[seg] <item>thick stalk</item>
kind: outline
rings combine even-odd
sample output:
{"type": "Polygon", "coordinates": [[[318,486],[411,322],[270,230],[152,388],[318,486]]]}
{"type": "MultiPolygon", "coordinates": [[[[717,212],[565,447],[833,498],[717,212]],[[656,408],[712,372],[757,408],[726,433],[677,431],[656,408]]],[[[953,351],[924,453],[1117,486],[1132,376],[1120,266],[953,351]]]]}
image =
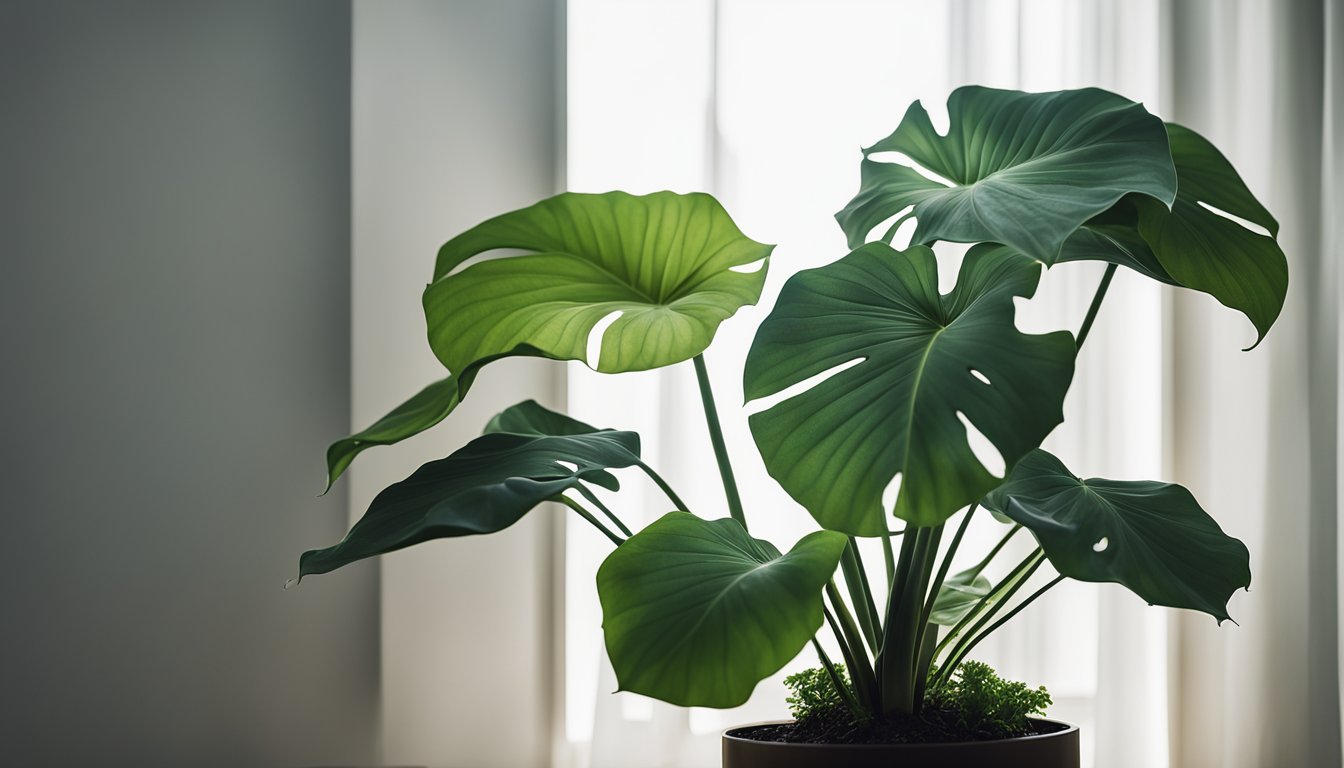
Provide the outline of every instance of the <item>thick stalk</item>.
{"type": "Polygon", "coordinates": [[[852,678],[855,682],[856,687],[861,686],[871,691],[876,685],[875,675],[865,649],[863,636],[848,607],[844,602],[833,580],[827,584],[825,592],[833,607],[834,614],[845,645],[850,652],[846,660],[852,678]]]}
{"type": "Polygon", "coordinates": [[[918,646],[922,630],[919,621],[942,530],[940,526],[915,529],[904,537],[900,559],[897,565],[897,588],[893,588],[882,650],[880,679],[884,715],[913,714],[916,708],[916,674],[918,646]]]}
{"type": "Polygon", "coordinates": [[[921,624],[927,624],[938,595],[949,571],[952,562],[967,529],[978,504],[973,504],[967,511],[947,551],[944,555],[938,571],[931,583],[921,617],[921,624]]]}
{"type": "Polygon", "coordinates": [[[1117,264],[1110,263],[1107,267],[1092,300],[1082,325],[1077,335],[1076,348],[1080,350],[1089,333],[1107,291],[1117,269],[1117,264]]]}
{"type": "Polygon", "coordinates": [[[854,537],[850,537],[841,559],[842,572],[861,628],[870,651],[875,655],[879,650],[881,626],[868,578],[854,537]]]}
{"type": "Polygon", "coordinates": [[[572,509],[610,539],[616,546],[620,546],[625,540],[604,526],[594,515],[573,500],[560,494],[552,499],[561,503],[572,509]]]}
{"type": "Polygon", "coordinates": [[[688,508],[684,501],[677,495],[666,481],[648,465],[641,461],[636,464],[640,469],[644,471],[674,505],[678,511],[689,512],[688,508]]]}
{"type": "Polygon", "coordinates": [[[747,526],[737,486],[730,463],[703,355],[696,355],[693,360],[709,433],[724,487],[730,514],[745,530],[747,526]]]}

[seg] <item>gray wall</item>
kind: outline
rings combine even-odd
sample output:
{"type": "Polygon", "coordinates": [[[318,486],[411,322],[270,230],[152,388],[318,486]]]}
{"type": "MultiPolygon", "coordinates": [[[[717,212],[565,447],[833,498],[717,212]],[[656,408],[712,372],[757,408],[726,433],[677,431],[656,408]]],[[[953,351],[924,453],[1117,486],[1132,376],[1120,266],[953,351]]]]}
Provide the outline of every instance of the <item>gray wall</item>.
{"type": "MultiPolygon", "coordinates": [[[[353,143],[353,419],[363,427],[444,372],[428,348],[420,297],[440,244],[486,218],[530,204],[556,192],[560,126],[559,5],[555,0],[357,0],[354,6],[353,143]]],[[[500,534],[429,542],[381,558],[383,720],[387,763],[452,768],[529,768],[550,763],[557,625],[563,614],[553,548],[564,511],[542,508],[500,534]]],[[[559,387],[563,364],[521,359],[496,362],[482,372],[465,403],[436,429],[399,445],[367,451],[352,468],[348,482],[354,514],[361,514],[375,493],[428,460],[442,457],[478,435],[490,415],[530,396],[554,407],[564,403],[559,387]]]]}
{"type": "Polygon", "coordinates": [[[335,542],[346,528],[346,503],[340,492],[320,500],[322,448],[349,427],[350,6],[341,2],[69,2],[0,0],[0,394],[5,432],[0,503],[0,660],[0,764],[30,766],[241,766],[366,761],[376,758],[378,626],[376,569],[372,563],[281,590],[303,549],[335,542]]]}

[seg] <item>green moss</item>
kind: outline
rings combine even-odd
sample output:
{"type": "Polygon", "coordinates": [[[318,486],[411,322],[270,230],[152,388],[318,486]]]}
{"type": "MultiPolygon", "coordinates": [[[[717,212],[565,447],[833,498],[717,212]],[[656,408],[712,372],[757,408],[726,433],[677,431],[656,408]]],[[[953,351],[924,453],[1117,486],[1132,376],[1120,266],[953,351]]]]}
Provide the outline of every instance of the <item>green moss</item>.
{"type": "Polygon", "coordinates": [[[959,665],[952,680],[928,692],[925,701],[925,717],[938,719],[946,727],[972,732],[987,738],[1007,738],[1033,733],[1027,717],[1043,714],[1052,699],[1044,687],[1032,689],[1020,682],[1003,680],[986,663],[966,661],[959,665]]]}
{"type": "MultiPolygon", "coordinates": [[[[787,677],[784,682],[792,692],[786,700],[794,719],[801,721],[833,716],[837,711],[845,711],[846,705],[840,694],[836,689],[829,673],[824,668],[812,668],[787,677]]],[[[849,687],[850,683],[844,665],[836,664],[835,669],[843,684],[849,687]]]]}

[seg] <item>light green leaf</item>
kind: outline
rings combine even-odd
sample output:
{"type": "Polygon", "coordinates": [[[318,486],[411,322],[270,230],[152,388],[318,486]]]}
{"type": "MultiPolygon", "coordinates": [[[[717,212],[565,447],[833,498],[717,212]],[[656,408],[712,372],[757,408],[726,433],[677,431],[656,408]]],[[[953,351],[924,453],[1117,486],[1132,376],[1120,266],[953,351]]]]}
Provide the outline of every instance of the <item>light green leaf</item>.
{"type": "Polygon", "coordinates": [[[982,504],[1006,515],[1033,532],[1059,574],[1084,581],[1121,583],[1151,604],[1203,611],[1222,621],[1229,618],[1225,607],[1233,592],[1250,585],[1249,552],[1242,542],[1226,535],[1186,489],[1177,485],[1143,481],[1118,481],[1075,477],[1056,457],[1040,449],[1020,460],[1005,483],[986,497],[982,504]]]}
{"type": "Polygon", "coordinates": [[[597,577],[607,649],[621,690],[639,693],[681,706],[734,707],[745,702],[758,682],[781,668],[803,648],[822,624],[822,590],[833,574],[847,540],[842,535],[823,531],[809,534],[784,556],[769,542],[753,538],[733,519],[706,521],[687,513],[671,512],[620,545],[600,567],[597,577]]]}
{"type": "Polygon", "coordinates": [[[930,622],[942,626],[954,626],[964,618],[992,589],[992,585],[988,578],[982,575],[979,569],[971,569],[959,573],[945,580],[939,592],[930,615],[930,622]]]}
{"type": "Polygon", "coordinates": [[[707,348],[719,324],[744,305],[757,302],[765,279],[766,264],[751,273],[733,270],[765,260],[773,248],[745,237],[714,198],[704,194],[679,195],[664,191],[640,197],[616,192],[598,195],[565,193],[488,221],[447,242],[439,252],[434,281],[426,290],[424,300],[431,348],[450,371],[461,370],[483,358],[505,353],[524,344],[556,360],[587,360],[588,336],[600,320],[617,311],[622,314],[602,335],[597,370],[611,373],[657,368],[690,359],[707,348]],[[483,261],[454,273],[467,259],[496,249],[523,249],[533,252],[483,261]]]}
{"type": "Polygon", "coordinates": [[[1073,374],[1075,347],[1071,334],[1023,335],[1014,325],[1014,297],[1031,297],[1040,276],[1040,265],[1001,246],[978,245],[966,255],[955,290],[939,296],[935,255],[923,245],[899,253],[883,243],[872,243],[827,266],[798,273],[785,284],[775,308],[760,327],[745,364],[745,394],[749,401],[770,396],[844,364],[860,361],[749,419],[752,432],[770,474],[827,529],[871,537],[887,530],[881,502],[883,491],[898,473],[902,476],[894,514],[916,526],[935,525],[984,495],[1000,481],[974,456],[960,413],[998,449],[1008,467],[1037,445],[1063,419],[1062,403],[1073,374]]]}
{"type": "MultiPolygon", "coordinates": [[[[631,466],[639,462],[640,437],[631,431],[593,430],[585,434],[543,435],[496,433],[481,436],[445,459],[425,464],[408,478],[390,486],[377,495],[366,512],[341,542],[333,546],[304,553],[300,559],[300,576],[328,572],[357,560],[389,552],[432,539],[492,533],[510,526],[536,506],[585,481],[616,491],[619,482],[606,470],[631,466]]],[[[507,411],[496,420],[510,421],[507,411]]],[[[533,411],[527,403],[515,407],[533,411]]]]}
{"type": "Polygon", "coordinates": [[[1254,197],[1226,158],[1208,141],[1190,129],[1174,124],[1166,125],[1179,182],[1177,198],[1170,210],[1149,200],[1137,199],[1139,230],[1163,266],[1177,284],[1212,295],[1224,305],[1244,313],[1258,331],[1257,345],[1262,340],[1282,309],[1288,285],[1287,259],[1275,240],[1279,224],[1254,197]],[[1203,206],[1207,205],[1265,228],[1270,235],[1260,234],[1203,206]]]}
{"type": "Polygon", "coordinates": [[[864,243],[873,228],[911,206],[919,224],[911,242],[925,244],[938,240],[1001,243],[1047,264],[1054,264],[1066,239],[1083,224],[1132,192],[1150,197],[1163,208],[1175,198],[1176,180],[1163,123],[1139,104],[1098,88],[1034,94],[968,86],[955,90],[947,101],[950,123],[946,136],[938,135],[921,103],[913,103],[893,134],[863,151],[860,193],[836,216],[852,248],[864,243]],[[897,151],[952,184],[948,186],[905,166],[873,160],[873,154],[897,151]]]}
{"type": "Polygon", "coordinates": [[[423,296],[431,348],[454,375],[430,386],[362,432],[334,443],[328,450],[328,488],[365,448],[398,442],[434,426],[459,405],[482,367],[502,357],[528,356],[562,360],[586,360],[589,336],[600,321],[614,313],[622,313],[602,334],[598,370],[610,373],[650,369],[687,360],[706,350],[720,323],[742,306],[759,300],[772,248],[745,237],[717,201],[709,195],[662,192],[641,196],[613,192],[604,194],[564,193],[487,221],[450,240],[439,251],[433,280],[423,296]],[[529,251],[466,265],[468,259],[501,249],[529,251]]]}

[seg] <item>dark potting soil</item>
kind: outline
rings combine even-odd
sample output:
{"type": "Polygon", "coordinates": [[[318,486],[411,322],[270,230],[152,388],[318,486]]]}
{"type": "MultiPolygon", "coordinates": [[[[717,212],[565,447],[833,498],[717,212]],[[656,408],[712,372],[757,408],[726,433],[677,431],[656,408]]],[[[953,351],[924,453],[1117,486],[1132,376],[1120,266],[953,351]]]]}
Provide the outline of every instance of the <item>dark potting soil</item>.
{"type": "MultiPolygon", "coordinates": [[[[733,735],[758,741],[817,744],[902,744],[982,741],[1006,738],[1003,734],[991,734],[959,727],[951,718],[937,711],[926,711],[920,715],[888,720],[853,724],[846,712],[838,711],[831,715],[814,716],[805,720],[776,725],[757,726],[736,731],[733,735]]],[[[1015,736],[1042,735],[1060,731],[1068,727],[1061,724],[1037,720],[1030,720],[1030,731],[1015,736]]]]}

